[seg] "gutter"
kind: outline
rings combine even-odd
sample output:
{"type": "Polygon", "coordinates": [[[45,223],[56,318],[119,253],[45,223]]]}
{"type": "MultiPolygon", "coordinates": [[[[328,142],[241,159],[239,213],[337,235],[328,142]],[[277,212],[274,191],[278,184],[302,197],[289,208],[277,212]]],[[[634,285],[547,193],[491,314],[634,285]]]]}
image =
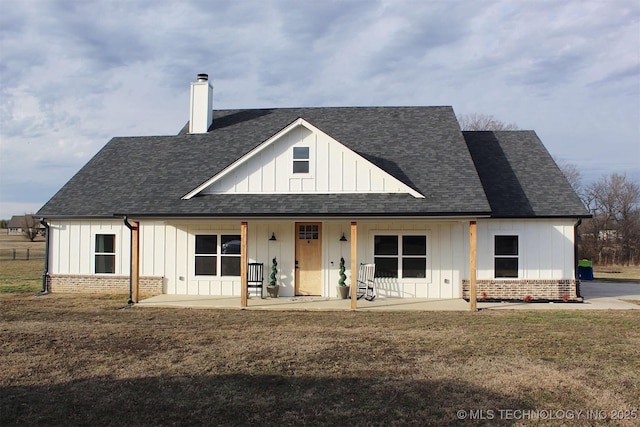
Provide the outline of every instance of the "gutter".
{"type": "Polygon", "coordinates": [[[45,260],[43,273],[42,278],[42,289],[38,295],[44,295],[48,294],[47,280],[49,275],[49,260],[50,238],[50,226],[43,217],[42,219],[41,217],[40,222],[45,228],[45,260]]]}
{"type": "Polygon", "coordinates": [[[578,218],[577,222],[574,226],[574,272],[576,284],[576,295],[578,298],[582,298],[580,291],[580,283],[578,271],[578,263],[579,259],[578,248],[578,228],[582,223],[582,218],[578,218]]]}
{"type": "MultiPolygon", "coordinates": [[[[130,250],[130,263],[129,286],[129,297],[128,304],[131,305],[133,304],[132,296],[133,284],[133,252],[134,251],[130,250]]],[[[130,239],[133,239],[133,233],[134,229],[133,225],[129,223],[126,214],[123,217],[124,224],[130,230],[131,234],[130,239]]]]}

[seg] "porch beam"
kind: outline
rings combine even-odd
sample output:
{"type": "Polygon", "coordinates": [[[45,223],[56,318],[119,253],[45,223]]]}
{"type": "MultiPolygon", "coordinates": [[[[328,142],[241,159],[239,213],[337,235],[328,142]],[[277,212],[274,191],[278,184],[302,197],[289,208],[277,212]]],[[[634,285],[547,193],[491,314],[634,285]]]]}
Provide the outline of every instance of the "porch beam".
{"type": "Polygon", "coordinates": [[[357,287],[358,273],[357,250],[357,222],[351,222],[351,228],[350,230],[351,234],[350,239],[351,273],[351,309],[357,309],[357,287]]]}
{"type": "Polygon", "coordinates": [[[241,222],[240,235],[240,260],[241,264],[240,268],[241,284],[241,294],[240,292],[241,300],[241,307],[244,308],[248,306],[247,269],[247,248],[248,222],[241,222]]]}
{"type": "Polygon", "coordinates": [[[476,221],[470,221],[469,225],[470,259],[470,264],[469,297],[470,311],[476,311],[477,309],[477,271],[477,225],[476,221]]]}

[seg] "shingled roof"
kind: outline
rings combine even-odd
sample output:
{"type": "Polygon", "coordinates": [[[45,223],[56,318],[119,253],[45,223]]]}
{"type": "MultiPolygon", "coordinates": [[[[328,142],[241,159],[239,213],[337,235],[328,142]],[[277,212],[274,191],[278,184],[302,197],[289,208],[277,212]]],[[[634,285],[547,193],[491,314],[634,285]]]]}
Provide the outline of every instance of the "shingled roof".
{"type": "MultiPolygon", "coordinates": [[[[71,179],[37,214],[42,217],[110,217],[116,214],[157,217],[240,217],[263,216],[442,216],[489,215],[493,211],[508,214],[507,203],[489,203],[498,199],[492,186],[486,198],[487,185],[475,170],[484,171],[482,153],[471,156],[468,147],[476,146],[471,136],[464,138],[451,107],[354,107],[350,108],[300,108],[241,110],[215,110],[213,126],[205,134],[188,134],[185,127],[177,136],[129,137],[114,138],[71,179]],[[425,196],[422,200],[407,194],[214,194],[197,196],[185,201],[181,197],[299,118],[302,118],[425,196]]],[[[552,198],[540,208],[535,204],[515,212],[516,216],[575,216],[574,204],[551,206],[552,198]]],[[[538,186],[550,192],[562,189],[561,203],[571,199],[565,192],[567,184],[554,181],[540,181],[538,186]]],[[[527,137],[523,143],[538,145],[528,150],[546,152],[537,138],[527,137]]],[[[520,198],[529,200],[534,187],[522,186],[520,198]]],[[[553,160],[538,156],[545,162],[544,168],[555,167],[553,160]]],[[[514,183],[508,190],[515,192],[517,187],[514,183]]]]}
{"type": "Polygon", "coordinates": [[[565,217],[590,217],[588,212],[534,131],[464,131],[464,137],[481,180],[492,210],[492,217],[501,218],[565,217]]]}

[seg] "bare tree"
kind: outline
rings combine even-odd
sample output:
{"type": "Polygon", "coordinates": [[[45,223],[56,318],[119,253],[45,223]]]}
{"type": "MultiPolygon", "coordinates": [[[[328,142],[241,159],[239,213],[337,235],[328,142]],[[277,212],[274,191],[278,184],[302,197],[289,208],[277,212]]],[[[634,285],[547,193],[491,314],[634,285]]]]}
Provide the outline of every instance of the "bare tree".
{"type": "Polygon", "coordinates": [[[600,264],[637,264],[640,260],[640,184],[629,179],[624,175],[614,174],[600,178],[602,179],[585,187],[583,200],[594,218],[586,221],[581,244],[585,257],[590,257],[600,264]]]}
{"type": "Polygon", "coordinates": [[[582,177],[580,172],[578,168],[575,164],[565,161],[558,160],[554,159],[559,168],[573,189],[580,198],[583,199],[582,177]]]}
{"type": "Polygon", "coordinates": [[[38,226],[39,222],[30,214],[25,214],[23,218],[23,224],[22,231],[26,238],[33,242],[38,235],[39,231],[39,227],[38,226]]]}
{"type": "Polygon", "coordinates": [[[518,126],[514,123],[506,123],[496,119],[491,115],[473,113],[459,116],[458,119],[460,126],[463,131],[477,131],[492,130],[496,131],[519,130],[518,126]]]}

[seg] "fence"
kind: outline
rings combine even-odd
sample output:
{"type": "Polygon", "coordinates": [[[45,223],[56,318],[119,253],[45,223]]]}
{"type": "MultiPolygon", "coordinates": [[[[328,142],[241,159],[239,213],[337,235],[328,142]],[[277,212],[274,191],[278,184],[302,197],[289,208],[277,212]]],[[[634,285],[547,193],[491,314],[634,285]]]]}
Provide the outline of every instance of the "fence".
{"type": "Polygon", "coordinates": [[[45,256],[44,249],[36,248],[14,248],[10,249],[0,249],[0,261],[21,260],[44,260],[45,256]]]}

